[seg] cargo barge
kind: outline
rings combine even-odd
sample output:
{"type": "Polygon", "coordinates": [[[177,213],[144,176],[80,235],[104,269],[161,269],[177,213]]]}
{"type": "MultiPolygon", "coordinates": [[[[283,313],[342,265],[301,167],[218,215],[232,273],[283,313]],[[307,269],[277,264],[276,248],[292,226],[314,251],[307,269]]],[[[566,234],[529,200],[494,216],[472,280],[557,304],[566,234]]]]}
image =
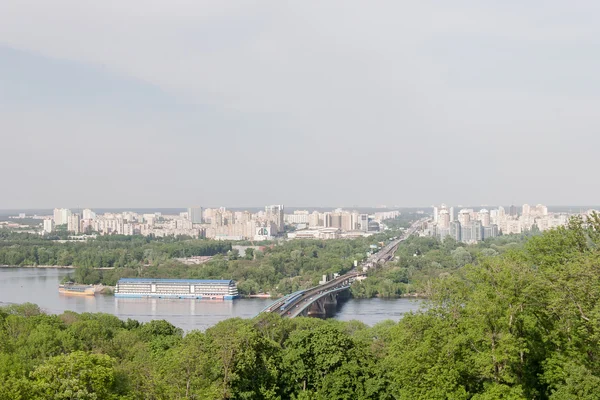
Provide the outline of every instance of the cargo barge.
{"type": "Polygon", "coordinates": [[[58,290],[60,294],[74,295],[85,296],[94,296],[96,291],[94,286],[90,285],[80,285],[72,283],[60,284],[58,290]]]}
{"type": "Polygon", "coordinates": [[[238,290],[236,284],[233,280],[210,280],[188,279],[164,279],[142,278],[123,278],[118,281],[114,291],[114,296],[123,298],[127,297],[132,298],[142,298],[146,297],[157,298],[177,298],[227,300],[232,300],[239,297],[238,290]]]}

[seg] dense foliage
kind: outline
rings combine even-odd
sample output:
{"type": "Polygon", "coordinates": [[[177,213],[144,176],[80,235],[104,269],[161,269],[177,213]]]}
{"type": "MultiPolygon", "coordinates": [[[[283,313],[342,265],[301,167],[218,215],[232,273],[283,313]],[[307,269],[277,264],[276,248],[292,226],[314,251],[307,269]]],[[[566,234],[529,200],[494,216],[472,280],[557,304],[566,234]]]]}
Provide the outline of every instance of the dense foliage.
{"type": "Polygon", "coordinates": [[[76,266],[102,268],[137,266],[175,257],[196,256],[209,256],[221,253],[225,253],[231,249],[231,244],[227,242],[204,240],[197,240],[168,237],[158,239],[150,237],[117,235],[113,236],[100,236],[96,239],[85,241],[61,242],[31,234],[6,233],[0,236],[0,265],[20,266],[25,265],[39,265],[76,266]]]}
{"type": "Polygon", "coordinates": [[[300,318],[291,320],[264,314],[252,320],[230,319],[202,332],[195,331],[185,334],[163,320],[142,324],[130,320],[125,323],[110,315],[65,313],[59,316],[41,314],[34,305],[10,306],[0,310],[0,399],[9,399],[285,399],[490,399],[591,400],[600,398],[600,221],[596,216],[588,225],[575,219],[568,228],[560,228],[529,239],[521,249],[490,257],[481,257],[476,265],[469,264],[433,281],[428,310],[406,316],[398,323],[386,322],[370,328],[360,323],[300,318]]]}

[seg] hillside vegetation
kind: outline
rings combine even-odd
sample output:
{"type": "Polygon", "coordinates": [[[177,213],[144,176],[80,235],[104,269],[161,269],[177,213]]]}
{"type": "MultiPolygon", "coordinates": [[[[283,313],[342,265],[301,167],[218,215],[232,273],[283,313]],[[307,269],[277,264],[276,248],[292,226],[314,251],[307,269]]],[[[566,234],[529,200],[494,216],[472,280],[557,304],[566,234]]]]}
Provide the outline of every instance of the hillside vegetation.
{"type": "Polygon", "coordinates": [[[0,308],[0,399],[367,399],[465,399],[484,400],[511,399],[594,400],[599,398],[600,372],[600,222],[596,215],[588,225],[575,218],[570,225],[528,239],[520,249],[478,258],[477,265],[468,264],[431,281],[429,309],[404,317],[399,323],[385,322],[370,328],[360,323],[300,318],[291,320],[267,314],[251,320],[229,319],[203,332],[195,331],[185,334],[163,320],[143,324],[103,314],[80,314],[44,315],[34,304],[0,308]]]}

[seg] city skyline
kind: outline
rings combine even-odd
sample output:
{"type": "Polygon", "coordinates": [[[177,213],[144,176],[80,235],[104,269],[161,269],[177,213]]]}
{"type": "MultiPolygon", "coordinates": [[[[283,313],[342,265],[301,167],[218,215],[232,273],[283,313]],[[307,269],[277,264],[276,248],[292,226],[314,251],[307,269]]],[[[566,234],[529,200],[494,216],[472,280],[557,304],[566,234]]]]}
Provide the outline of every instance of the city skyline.
{"type": "MultiPolygon", "coordinates": [[[[269,240],[287,235],[287,239],[304,238],[335,239],[344,237],[351,238],[369,236],[381,229],[383,221],[399,217],[402,212],[395,210],[388,210],[367,214],[358,211],[338,208],[323,212],[303,210],[286,211],[285,205],[266,205],[263,209],[256,212],[248,210],[239,211],[226,208],[204,208],[200,206],[187,207],[187,211],[171,213],[155,212],[138,212],[130,210],[121,212],[111,212],[88,209],[73,211],[67,208],[56,208],[48,215],[28,215],[24,212],[8,218],[15,219],[26,219],[41,220],[37,228],[30,226],[39,235],[51,234],[58,231],[68,232],[79,240],[85,240],[89,237],[111,234],[153,236],[157,237],[185,235],[191,237],[221,240],[269,240]],[[290,233],[286,228],[291,226],[294,232],[290,233]]],[[[5,228],[24,228],[21,223],[0,222],[5,228]]]]}

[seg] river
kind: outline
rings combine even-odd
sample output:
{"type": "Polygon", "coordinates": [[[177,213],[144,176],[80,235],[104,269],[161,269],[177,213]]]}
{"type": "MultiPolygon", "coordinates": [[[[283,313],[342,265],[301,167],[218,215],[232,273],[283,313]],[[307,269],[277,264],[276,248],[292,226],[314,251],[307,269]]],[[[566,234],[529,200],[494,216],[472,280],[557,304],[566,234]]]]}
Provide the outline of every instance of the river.
{"type": "MultiPolygon", "coordinates": [[[[235,317],[252,318],[274,300],[268,299],[240,299],[233,301],[217,301],[182,299],[162,299],[146,298],[140,299],[116,298],[110,295],[80,296],[63,295],[58,293],[58,283],[72,270],[51,268],[0,268],[0,305],[30,302],[37,304],[45,311],[52,314],[59,314],[67,310],[78,312],[100,312],[113,314],[124,320],[129,318],[144,322],[156,319],[164,319],[186,331],[197,329],[204,330],[223,320],[235,317]]],[[[418,310],[420,306],[420,301],[405,299],[350,299],[338,306],[338,310],[334,318],[342,321],[358,320],[370,325],[389,319],[396,321],[402,318],[405,313],[418,310]]]]}

